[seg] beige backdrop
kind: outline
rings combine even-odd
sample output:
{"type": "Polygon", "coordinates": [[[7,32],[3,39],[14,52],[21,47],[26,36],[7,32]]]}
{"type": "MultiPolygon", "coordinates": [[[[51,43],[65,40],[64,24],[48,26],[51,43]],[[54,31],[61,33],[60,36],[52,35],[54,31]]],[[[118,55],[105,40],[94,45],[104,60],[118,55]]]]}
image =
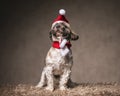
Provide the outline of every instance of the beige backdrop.
{"type": "Polygon", "coordinates": [[[72,43],[72,47],[74,59],[74,65],[72,69],[72,77],[73,81],[80,82],[120,82],[120,8],[120,4],[119,0],[12,0],[6,1],[1,2],[1,15],[0,22],[1,26],[0,37],[0,84],[12,83],[15,84],[19,83],[36,84],[39,80],[41,73],[43,67],[45,63],[44,62],[45,57],[51,45],[50,39],[48,34],[53,20],[57,17],[59,8],[65,8],[67,12],[66,16],[70,23],[73,30],[78,33],[80,37],[78,41],[72,43]]]}

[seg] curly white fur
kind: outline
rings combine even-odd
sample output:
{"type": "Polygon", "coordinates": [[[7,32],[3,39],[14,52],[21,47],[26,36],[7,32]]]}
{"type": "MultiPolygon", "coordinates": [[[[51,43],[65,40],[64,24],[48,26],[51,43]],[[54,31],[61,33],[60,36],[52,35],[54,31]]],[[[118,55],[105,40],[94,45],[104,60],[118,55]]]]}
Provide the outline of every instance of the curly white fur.
{"type": "Polygon", "coordinates": [[[67,85],[66,85],[68,81],[70,78],[71,69],[73,62],[72,57],[72,53],[70,49],[66,56],[64,54],[64,57],[61,53],[61,50],[56,48],[51,47],[46,57],[46,65],[44,69],[43,70],[41,77],[41,79],[38,85],[36,86],[38,87],[42,87],[44,86],[46,82],[45,82],[46,80],[44,79],[47,79],[47,85],[46,89],[49,90],[53,91],[54,89],[54,85],[55,87],[54,82],[54,75],[60,75],[59,87],[61,90],[65,90],[67,87],[67,85]]]}
{"type": "MultiPolygon", "coordinates": [[[[61,37],[62,35],[61,36],[56,38],[53,34],[52,37],[51,36],[53,42],[56,41],[60,43],[60,48],[57,48],[51,47],[47,54],[46,58],[45,62],[46,60],[46,65],[43,70],[42,72],[41,79],[37,86],[36,87],[42,88],[46,83],[47,85],[46,89],[52,91],[53,91],[56,85],[55,81],[59,82],[56,84],[58,85],[59,83],[59,86],[60,90],[64,90],[67,89],[68,86],[67,85],[70,80],[71,80],[70,75],[71,77],[71,69],[73,64],[73,60],[72,53],[71,49],[67,47],[66,42],[67,44],[67,39],[63,39],[63,37],[61,37]],[[56,78],[56,76],[59,76],[59,78],[56,78]]],[[[62,22],[65,24],[67,23],[62,22]]],[[[76,34],[74,35],[77,36],[76,34]]],[[[69,34],[71,34],[70,32],[69,34]]],[[[77,38],[79,37],[75,37],[77,38]]]]}

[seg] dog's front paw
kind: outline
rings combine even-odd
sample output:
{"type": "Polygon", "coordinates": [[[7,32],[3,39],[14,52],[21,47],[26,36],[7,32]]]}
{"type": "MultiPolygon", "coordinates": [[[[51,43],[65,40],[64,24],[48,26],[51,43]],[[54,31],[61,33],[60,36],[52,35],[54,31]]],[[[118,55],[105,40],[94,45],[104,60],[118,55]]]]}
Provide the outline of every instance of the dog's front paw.
{"type": "Polygon", "coordinates": [[[45,89],[52,92],[53,90],[54,92],[54,88],[52,87],[47,86],[45,89]]]}
{"type": "Polygon", "coordinates": [[[38,84],[34,87],[38,88],[42,88],[44,85],[40,83],[41,84],[38,84]]]}
{"type": "Polygon", "coordinates": [[[63,91],[66,90],[68,90],[68,88],[64,86],[60,86],[60,88],[59,89],[63,91]]]}

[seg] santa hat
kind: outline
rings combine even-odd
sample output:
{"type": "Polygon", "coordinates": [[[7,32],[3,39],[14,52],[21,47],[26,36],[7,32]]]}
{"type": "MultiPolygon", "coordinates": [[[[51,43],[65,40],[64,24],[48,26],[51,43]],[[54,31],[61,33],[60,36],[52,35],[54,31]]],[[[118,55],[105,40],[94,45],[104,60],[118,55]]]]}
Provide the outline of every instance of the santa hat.
{"type": "Polygon", "coordinates": [[[69,28],[70,26],[69,22],[65,17],[66,11],[64,9],[60,9],[59,11],[59,15],[57,17],[54,21],[52,25],[52,29],[53,27],[56,23],[64,22],[69,28]]]}

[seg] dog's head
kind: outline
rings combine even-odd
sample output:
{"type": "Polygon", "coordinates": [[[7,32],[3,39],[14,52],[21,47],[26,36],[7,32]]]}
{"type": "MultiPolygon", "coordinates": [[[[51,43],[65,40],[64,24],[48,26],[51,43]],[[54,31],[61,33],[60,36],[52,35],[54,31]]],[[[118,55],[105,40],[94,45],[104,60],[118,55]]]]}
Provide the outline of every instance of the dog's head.
{"type": "Polygon", "coordinates": [[[76,33],[75,34],[67,24],[63,22],[58,22],[60,23],[57,23],[53,26],[52,27],[50,31],[50,39],[54,41],[53,39],[55,38],[55,39],[59,40],[61,38],[69,40],[77,40],[79,37],[76,33]]]}

